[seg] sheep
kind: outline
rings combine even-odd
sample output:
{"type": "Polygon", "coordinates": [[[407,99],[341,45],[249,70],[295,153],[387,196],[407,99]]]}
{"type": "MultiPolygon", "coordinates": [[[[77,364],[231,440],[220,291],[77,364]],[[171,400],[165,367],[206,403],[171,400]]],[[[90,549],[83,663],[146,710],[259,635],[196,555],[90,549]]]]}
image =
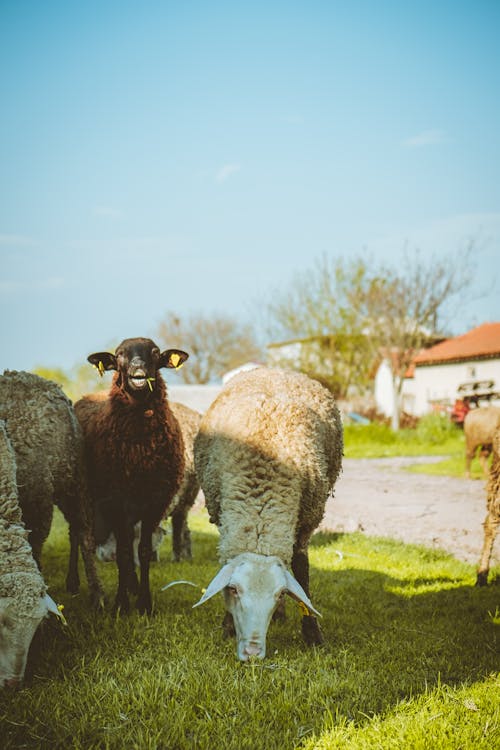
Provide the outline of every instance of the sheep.
{"type": "Polygon", "coordinates": [[[149,568],[152,552],[152,534],[169,507],[181,484],[184,468],[184,452],[182,435],[179,423],[168,403],[165,383],[159,371],[163,367],[179,367],[188,357],[188,353],[175,349],[163,351],[150,338],[129,338],[121,342],[114,353],[96,352],[86,358],[101,372],[116,370],[109,393],[85,396],[75,403],[75,410],[83,430],[89,483],[94,505],[96,543],[105,543],[111,531],[115,534],[118,575],[118,586],[113,609],[123,615],[129,611],[128,591],[138,595],[136,606],[141,614],[152,612],[152,604],[149,580],[149,568]],[[140,583],[135,573],[133,555],[134,525],[141,520],[141,536],[139,545],[140,583]]]}
{"type": "Polygon", "coordinates": [[[490,560],[495,539],[500,521],[500,423],[496,428],[495,432],[493,436],[492,447],[493,454],[491,468],[487,485],[487,514],[483,523],[484,529],[484,536],[483,547],[478,568],[476,583],[477,586],[482,586],[487,584],[490,560]]]}
{"type": "Polygon", "coordinates": [[[323,637],[315,616],[319,614],[309,599],[309,576],[308,545],[311,536],[323,517],[325,504],[340,471],[343,452],[343,433],[340,415],[333,396],[327,389],[304,374],[278,369],[259,368],[237,375],[229,381],[203,417],[195,443],[195,465],[205,497],[210,520],[219,528],[219,557],[222,567],[194,607],[199,606],[222,590],[227,611],[223,623],[225,635],[237,635],[237,657],[242,661],[265,656],[267,631],[272,614],[283,616],[283,595],[288,594],[298,601],[303,615],[302,632],[307,645],[323,643],[323,637]]]}
{"type": "Polygon", "coordinates": [[[61,510],[69,526],[70,554],[66,585],[67,590],[74,595],[79,592],[78,554],[80,546],[88,582],[92,606],[96,609],[102,605],[103,592],[96,570],[91,503],[86,480],[83,451],[83,436],[71,402],[56,383],[28,372],[6,371],[0,378],[0,419],[5,420],[7,433],[16,456],[19,499],[24,524],[29,531],[29,541],[33,551],[33,556],[40,569],[42,548],[51,528],[54,503],[61,510]]]}
{"type": "MultiPolygon", "coordinates": [[[[183,439],[185,468],[181,486],[168,511],[168,515],[172,520],[173,538],[172,543],[173,547],[172,556],[174,561],[192,558],[190,534],[186,516],[196,500],[200,487],[194,467],[194,440],[199,428],[201,414],[183,404],[176,402],[170,402],[170,408],[177,419],[181,430],[183,439]]],[[[100,560],[106,562],[116,559],[116,540],[112,533],[105,543],[97,546],[97,555],[100,560]]],[[[159,548],[165,535],[165,531],[160,524],[154,531],[152,540],[153,552],[153,560],[159,560],[159,548]]],[[[141,525],[139,521],[134,528],[134,563],[139,568],[138,547],[141,525]]]]}
{"type": "Polygon", "coordinates": [[[465,476],[470,479],[470,470],[471,462],[475,455],[478,447],[481,448],[479,455],[483,475],[488,478],[488,465],[487,460],[491,452],[492,441],[494,432],[496,427],[500,422],[500,407],[491,406],[470,410],[464,419],[465,453],[465,476]]]}
{"type": "Polygon", "coordinates": [[[5,422],[0,419],[0,687],[19,687],[24,677],[29,648],[34,635],[41,621],[51,612],[61,615],[56,605],[47,593],[47,588],[33,555],[31,547],[27,539],[28,533],[24,527],[16,483],[16,457],[7,433],[5,422]]]}
{"type": "MultiPolygon", "coordinates": [[[[106,541],[96,546],[96,556],[100,562],[116,562],[116,539],[112,531],[106,541]]],[[[159,549],[167,532],[161,523],[154,531],[152,535],[152,555],[151,562],[159,562],[159,549]]],[[[140,567],[138,550],[141,532],[141,523],[137,522],[134,527],[133,551],[134,563],[135,567],[140,567]]]]}

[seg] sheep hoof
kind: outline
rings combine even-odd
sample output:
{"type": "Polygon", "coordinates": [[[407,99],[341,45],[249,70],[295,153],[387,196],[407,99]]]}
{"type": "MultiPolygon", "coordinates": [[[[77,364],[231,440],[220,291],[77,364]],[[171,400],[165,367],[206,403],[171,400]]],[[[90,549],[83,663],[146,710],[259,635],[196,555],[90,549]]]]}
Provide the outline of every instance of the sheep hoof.
{"type": "Polygon", "coordinates": [[[487,586],[488,572],[484,572],[482,571],[477,574],[476,584],[474,584],[478,587],[487,586]]]}
{"type": "Polygon", "coordinates": [[[324,639],[317,621],[315,617],[311,616],[304,616],[302,619],[302,631],[303,637],[307,645],[321,645],[324,643],[324,639]]]}
{"type": "Polygon", "coordinates": [[[113,614],[123,616],[129,614],[130,609],[130,605],[127,597],[119,597],[117,596],[112,610],[113,614]]]}
{"type": "Polygon", "coordinates": [[[104,611],[105,607],[105,597],[103,592],[99,591],[91,592],[90,599],[91,607],[94,611],[99,612],[104,611]]]}
{"type": "Polygon", "coordinates": [[[146,615],[151,615],[152,611],[152,606],[151,597],[143,595],[139,597],[136,604],[136,608],[141,615],[148,614],[146,615]]]}

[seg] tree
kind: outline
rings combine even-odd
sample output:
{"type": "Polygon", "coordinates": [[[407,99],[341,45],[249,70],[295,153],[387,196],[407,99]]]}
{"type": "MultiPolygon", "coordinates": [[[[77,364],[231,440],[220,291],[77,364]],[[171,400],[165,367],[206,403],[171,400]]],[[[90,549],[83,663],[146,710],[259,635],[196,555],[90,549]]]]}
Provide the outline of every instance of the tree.
{"type": "Polygon", "coordinates": [[[364,331],[366,320],[360,306],[352,303],[353,296],[362,299],[370,283],[371,265],[368,259],[356,258],[352,260],[330,258],[322,256],[309,271],[295,277],[287,291],[274,293],[267,309],[269,323],[267,327],[268,336],[276,340],[297,340],[299,353],[296,359],[296,368],[325,382],[338,398],[344,398],[354,390],[361,392],[368,386],[370,377],[372,346],[364,331]]]}
{"type": "Polygon", "coordinates": [[[405,249],[399,267],[382,266],[379,274],[374,276],[362,300],[355,298],[352,303],[361,302],[364,315],[373,341],[380,351],[384,350],[391,355],[395,408],[392,420],[392,429],[399,429],[401,406],[401,396],[405,375],[413,359],[420,349],[439,338],[443,338],[454,305],[463,304],[465,292],[472,284],[474,264],[477,260],[474,242],[469,242],[462,250],[426,261],[419,250],[410,253],[405,249]]]}
{"type": "MultiPolygon", "coordinates": [[[[393,427],[398,430],[402,387],[405,374],[413,358],[422,347],[442,335],[446,321],[446,312],[452,300],[464,301],[462,295],[471,282],[475,247],[470,242],[462,251],[425,261],[419,251],[409,252],[405,250],[396,265],[376,264],[369,258],[360,257],[353,259],[322,257],[309,272],[294,280],[288,291],[275,297],[268,310],[269,317],[274,323],[274,332],[286,337],[292,336],[318,340],[329,339],[329,350],[324,347],[324,365],[339,397],[344,397],[354,390],[363,391],[367,387],[377,359],[383,354],[390,355],[396,404],[393,427]]],[[[298,365],[305,371],[315,375],[314,359],[305,356],[298,365]]]]}
{"type": "Polygon", "coordinates": [[[161,342],[167,347],[175,347],[186,350],[191,357],[179,372],[185,383],[207,383],[220,378],[224,373],[249,361],[262,360],[262,351],[257,342],[251,326],[240,322],[228,315],[216,314],[205,316],[199,312],[182,319],[173,312],[168,312],[159,327],[158,335],[161,342]]]}
{"type": "Polygon", "coordinates": [[[49,368],[41,366],[35,368],[33,372],[42,377],[53,381],[60,385],[65,394],[74,402],[79,399],[83,395],[88,393],[100,391],[109,389],[110,383],[109,379],[104,378],[100,378],[96,370],[87,363],[74,366],[69,374],[64,370],[60,368],[49,368]]]}

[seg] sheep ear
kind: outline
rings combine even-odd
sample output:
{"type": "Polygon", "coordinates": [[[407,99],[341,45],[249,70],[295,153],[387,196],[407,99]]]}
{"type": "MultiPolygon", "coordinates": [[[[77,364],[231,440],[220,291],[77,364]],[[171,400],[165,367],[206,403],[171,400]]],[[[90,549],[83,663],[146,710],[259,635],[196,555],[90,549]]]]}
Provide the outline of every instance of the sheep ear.
{"type": "MultiPolygon", "coordinates": [[[[321,617],[322,617],[319,611],[315,609],[306,593],[296,579],[287,571],[285,571],[286,584],[287,588],[286,592],[294,599],[300,603],[302,603],[307,610],[309,615],[313,613],[321,617]]],[[[305,610],[303,614],[306,614],[305,610]]]]}
{"type": "Polygon", "coordinates": [[[57,606],[54,600],[46,593],[44,600],[49,612],[56,615],[65,625],[67,624],[66,620],[62,612],[63,605],[57,606]]]}
{"type": "Polygon", "coordinates": [[[91,354],[87,357],[87,361],[97,368],[101,377],[105,371],[118,370],[116,356],[108,352],[99,352],[91,354]]]}
{"type": "Polygon", "coordinates": [[[234,570],[234,563],[229,563],[225,564],[208,585],[201,598],[197,603],[193,605],[193,608],[197,607],[205,602],[224,589],[228,585],[234,570]]]}
{"type": "Polygon", "coordinates": [[[162,367],[173,368],[177,369],[181,367],[184,362],[189,358],[189,354],[181,350],[177,349],[168,349],[161,353],[158,367],[161,368],[162,367]]]}

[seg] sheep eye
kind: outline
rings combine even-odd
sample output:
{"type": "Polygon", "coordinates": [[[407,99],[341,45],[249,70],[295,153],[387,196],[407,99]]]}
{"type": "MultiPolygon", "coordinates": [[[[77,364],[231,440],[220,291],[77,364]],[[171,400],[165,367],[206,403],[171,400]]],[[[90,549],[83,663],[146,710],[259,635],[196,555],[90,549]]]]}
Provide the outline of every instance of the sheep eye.
{"type": "Polygon", "coordinates": [[[236,587],[231,585],[226,587],[229,594],[234,597],[237,598],[238,596],[238,591],[236,587]]]}
{"type": "Polygon", "coordinates": [[[155,356],[155,357],[160,355],[160,350],[158,348],[154,348],[152,351],[153,356],[155,356]]]}

